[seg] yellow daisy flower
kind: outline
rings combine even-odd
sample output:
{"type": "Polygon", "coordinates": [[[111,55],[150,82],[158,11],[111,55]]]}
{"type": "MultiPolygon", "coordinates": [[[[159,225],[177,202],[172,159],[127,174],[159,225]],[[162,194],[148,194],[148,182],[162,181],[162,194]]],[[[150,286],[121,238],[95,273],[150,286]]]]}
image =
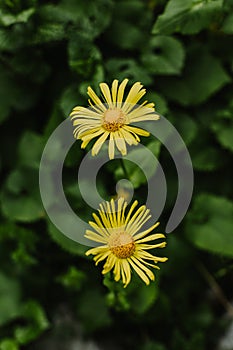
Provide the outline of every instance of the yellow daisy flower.
{"type": "Polygon", "coordinates": [[[123,198],[119,198],[115,205],[114,200],[100,204],[99,215],[93,214],[94,222],[90,221],[89,224],[94,230],[87,230],[84,237],[102,244],[87,251],[85,255],[95,255],[96,266],[101,261],[106,260],[102,273],[105,274],[113,269],[116,281],[122,280],[125,288],[130,283],[131,277],[131,269],[135,270],[141,279],[148,285],[150,281],[155,279],[153,272],[147,266],[159,269],[156,262],[164,262],[168,259],[165,257],[158,257],[151,254],[147,250],[155,248],[163,248],[167,244],[164,242],[156,244],[148,244],[147,242],[166,237],[161,233],[156,233],[148,236],[148,234],[158,226],[158,222],[146,230],[139,232],[141,228],[149,219],[152,216],[149,214],[150,210],[144,205],[140,207],[134,212],[138,202],[134,201],[126,216],[125,214],[127,203],[123,198]]]}
{"type": "Polygon", "coordinates": [[[140,141],[139,135],[144,136],[150,136],[149,132],[131,125],[131,123],[149,120],[159,120],[159,115],[155,113],[154,103],[146,103],[149,101],[145,101],[140,105],[136,105],[139,100],[145,95],[146,91],[140,82],[136,82],[131,88],[124,102],[123,98],[128,79],[124,79],[119,86],[118,80],[114,80],[112,84],[111,91],[106,83],[99,84],[103,97],[103,102],[89,86],[87,92],[90,98],[88,101],[91,107],[87,108],[80,106],[74,107],[70,115],[73,122],[74,130],[74,137],[82,140],[81,148],[85,148],[92,139],[98,137],[92,149],[92,156],[97,155],[104,142],[109,138],[109,146],[108,151],[110,160],[114,158],[115,149],[115,145],[122,155],[127,155],[126,144],[131,145],[137,145],[140,141]]]}

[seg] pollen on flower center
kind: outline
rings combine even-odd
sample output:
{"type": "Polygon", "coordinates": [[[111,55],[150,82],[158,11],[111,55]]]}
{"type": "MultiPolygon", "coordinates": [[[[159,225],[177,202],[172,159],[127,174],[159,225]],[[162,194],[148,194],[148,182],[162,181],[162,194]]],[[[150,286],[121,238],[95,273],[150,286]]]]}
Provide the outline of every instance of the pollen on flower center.
{"type": "Polygon", "coordinates": [[[116,235],[113,236],[109,242],[109,245],[112,252],[117,258],[121,258],[122,259],[130,257],[133,253],[135,249],[135,244],[133,239],[131,235],[126,232],[121,232],[116,235]]]}
{"type": "Polygon", "coordinates": [[[111,131],[115,131],[119,130],[120,127],[122,127],[125,121],[125,119],[124,115],[120,109],[115,108],[113,109],[109,109],[105,112],[103,117],[103,121],[102,125],[104,129],[111,132],[111,131]]]}

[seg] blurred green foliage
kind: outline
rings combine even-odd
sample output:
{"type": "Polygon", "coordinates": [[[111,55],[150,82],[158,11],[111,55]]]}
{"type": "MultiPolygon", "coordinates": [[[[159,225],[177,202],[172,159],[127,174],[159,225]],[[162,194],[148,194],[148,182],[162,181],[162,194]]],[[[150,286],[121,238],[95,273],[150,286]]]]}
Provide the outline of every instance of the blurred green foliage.
{"type": "MultiPolygon", "coordinates": [[[[73,332],[60,320],[60,329],[56,322],[60,308],[64,306],[73,324],[78,324],[82,335],[92,337],[105,349],[126,349],[131,348],[143,350],[202,350],[215,348],[226,326],[225,311],[204,273],[205,269],[215,278],[226,298],[232,299],[233,267],[230,260],[233,256],[232,154],[233,150],[233,87],[232,82],[233,60],[233,2],[229,0],[119,0],[56,0],[52,1],[28,0],[0,0],[0,89],[1,157],[0,161],[1,177],[0,280],[0,350],[36,349],[40,339],[54,337],[63,342],[73,332]],[[193,201],[186,217],[181,225],[167,237],[168,246],[164,251],[169,260],[156,275],[157,281],[146,288],[134,275],[131,285],[125,290],[108,275],[103,277],[90,258],[85,257],[85,247],[69,240],[52,225],[43,208],[39,195],[38,172],[42,150],[50,134],[68,115],[74,106],[87,104],[86,87],[90,85],[97,90],[100,81],[110,82],[116,78],[120,80],[127,77],[132,82],[140,81],[146,86],[149,100],[155,102],[158,111],[171,121],[186,142],[192,158],[195,174],[195,185],[193,201]]],[[[91,218],[91,210],[84,203],[76,187],[76,175],[77,165],[85,154],[78,141],[66,159],[64,171],[64,188],[72,207],[86,220],[91,218]]],[[[174,166],[164,147],[153,139],[142,140],[159,159],[165,172],[168,185],[168,195],[166,207],[160,221],[163,230],[170,214],[177,193],[177,179],[174,166]]],[[[102,170],[104,175],[99,180],[100,191],[107,199],[114,194],[114,183],[123,176],[119,162],[115,160],[102,170]]],[[[136,195],[143,203],[146,191],[146,177],[132,164],[125,164],[137,191],[136,195]]]]}

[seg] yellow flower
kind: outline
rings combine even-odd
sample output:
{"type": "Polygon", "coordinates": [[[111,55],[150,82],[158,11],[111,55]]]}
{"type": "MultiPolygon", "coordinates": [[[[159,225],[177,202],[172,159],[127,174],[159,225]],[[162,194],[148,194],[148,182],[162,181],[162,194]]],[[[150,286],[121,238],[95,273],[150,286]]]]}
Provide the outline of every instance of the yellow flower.
{"type": "Polygon", "coordinates": [[[99,84],[103,97],[103,103],[90,86],[88,88],[87,93],[91,99],[88,100],[91,107],[87,108],[78,106],[73,109],[70,115],[73,122],[74,130],[74,137],[82,140],[81,148],[85,148],[92,139],[98,137],[92,149],[92,156],[97,155],[104,142],[109,138],[109,144],[108,151],[110,159],[114,159],[115,145],[122,155],[127,155],[126,143],[129,145],[137,145],[140,140],[138,135],[145,136],[150,136],[149,132],[131,125],[131,123],[149,120],[159,120],[159,115],[155,113],[154,107],[154,103],[148,103],[145,101],[140,105],[136,105],[139,100],[144,96],[146,90],[141,88],[144,86],[139,82],[134,83],[123,103],[123,99],[125,88],[129,79],[124,79],[118,87],[118,80],[114,80],[112,84],[111,91],[106,83],[99,84]]]}
{"type": "Polygon", "coordinates": [[[131,277],[131,269],[135,270],[140,277],[147,285],[155,278],[153,272],[147,266],[159,269],[156,262],[164,262],[168,259],[165,257],[158,257],[151,254],[147,250],[155,248],[163,248],[167,244],[164,242],[156,244],[148,244],[147,242],[165,237],[162,233],[148,234],[158,226],[158,222],[146,230],[139,232],[141,228],[149,219],[152,216],[149,214],[150,210],[144,205],[140,207],[134,212],[138,202],[134,201],[126,216],[125,214],[127,203],[123,198],[119,198],[115,205],[114,200],[100,204],[99,215],[93,214],[94,222],[90,221],[89,224],[96,231],[86,230],[85,237],[102,244],[87,251],[85,255],[95,255],[96,266],[101,261],[106,260],[102,273],[106,275],[112,268],[116,281],[122,280],[125,288],[130,283],[131,277]]]}

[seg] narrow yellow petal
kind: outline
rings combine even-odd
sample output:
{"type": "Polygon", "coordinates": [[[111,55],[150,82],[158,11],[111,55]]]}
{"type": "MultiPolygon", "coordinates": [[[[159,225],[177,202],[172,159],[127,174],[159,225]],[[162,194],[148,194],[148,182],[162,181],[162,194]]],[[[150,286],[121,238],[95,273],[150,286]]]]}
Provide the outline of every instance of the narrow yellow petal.
{"type": "Polygon", "coordinates": [[[115,227],[116,226],[114,218],[114,215],[111,209],[110,204],[109,202],[105,203],[107,204],[107,212],[108,218],[110,222],[112,227],[115,227]]]}
{"type": "Polygon", "coordinates": [[[105,228],[102,228],[95,223],[96,222],[89,221],[89,224],[97,233],[106,238],[108,237],[108,233],[107,233],[105,228]]]}
{"type": "Polygon", "coordinates": [[[144,265],[137,259],[133,256],[130,258],[136,263],[134,264],[138,264],[136,265],[143,270],[152,281],[153,279],[154,281],[155,277],[152,271],[144,265]]]}
{"type": "MultiPolygon", "coordinates": [[[[123,199],[122,197],[118,199],[117,210],[117,223],[118,227],[121,227],[122,225],[121,219],[122,217],[123,209],[124,201],[124,197],[123,199]]],[[[126,202],[125,204],[127,205],[126,202]]]]}
{"type": "Polygon", "coordinates": [[[125,141],[123,137],[122,138],[121,133],[116,131],[113,135],[115,140],[116,145],[118,149],[121,153],[122,155],[126,155],[127,153],[127,151],[125,141]]]}
{"type": "Polygon", "coordinates": [[[134,238],[137,244],[138,243],[143,243],[148,241],[157,240],[155,239],[165,238],[165,235],[161,233],[156,233],[142,239],[136,239],[136,235],[134,238]]]}
{"type": "Polygon", "coordinates": [[[105,264],[104,265],[102,272],[104,274],[108,273],[115,265],[118,259],[112,254],[110,254],[107,259],[105,264]]]}
{"type": "Polygon", "coordinates": [[[110,133],[109,148],[108,147],[109,153],[109,158],[110,160],[114,159],[115,149],[114,141],[113,137],[113,133],[110,133]]]}
{"type": "Polygon", "coordinates": [[[117,227],[117,222],[116,211],[115,202],[112,198],[110,202],[111,205],[111,209],[112,215],[114,222],[114,226],[117,227]]]}
{"type": "Polygon", "coordinates": [[[87,130],[85,133],[81,133],[79,136],[80,139],[84,141],[88,140],[87,139],[95,137],[100,135],[106,131],[99,126],[98,127],[91,129],[87,130]]]}
{"type": "Polygon", "coordinates": [[[152,226],[146,230],[142,232],[135,235],[134,238],[135,241],[145,236],[150,232],[156,228],[159,224],[159,222],[156,223],[152,226]]]}
{"type": "Polygon", "coordinates": [[[136,82],[131,88],[126,99],[125,100],[125,104],[130,104],[133,99],[134,101],[135,97],[135,95],[136,97],[143,86],[140,82],[136,82]]]}
{"type": "Polygon", "coordinates": [[[121,276],[120,260],[117,258],[116,259],[114,270],[113,272],[115,276],[115,281],[119,281],[121,276]]]}
{"type": "Polygon", "coordinates": [[[92,148],[92,156],[93,156],[97,155],[100,149],[106,140],[109,135],[109,133],[107,130],[95,143],[92,148]]]}
{"type": "Polygon", "coordinates": [[[150,280],[149,279],[143,271],[133,262],[131,258],[127,260],[129,261],[129,262],[133,268],[139,276],[145,283],[147,285],[151,284],[150,283],[150,280]]]}
{"type": "Polygon", "coordinates": [[[141,258],[142,257],[138,254],[133,255],[144,264],[157,269],[161,269],[160,268],[157,264],[156,266],[156,262],[153,264],[146,261],[145,259],[141,258]]]}
{"type": "Polygon", "coordinates": [[[127,225],[127,224],[130,219],[130,217],[133,211],[138,204],[138,202],[139,201],[135,200],[130,209],[125,220],[125,225],[127,225]]]}
{"type": "Polygon", "coordinates": [[[99,262],[102,261],[108,257],[111,253],[111,252],[108,248],[102,252],[94,257],[94,260],[96,264],[97,266],[99,262]]]}
{"type": "Polygon", "coordinates": [[[122,259],[122,266],[125,272],[126,279],[124,287],[125,287],[130,283],[131,279],[131,272],[129,263],[126,259],[122,259]]]}
{"type": "Polygon", "coordinates": [[[125,88],[128,82],[128,79],[124,79],[120,85],[119,86],[117,97],[117,102],[119,103],[119,107],[120,107],[123,100],[123,99],[125,88]]]}
{"type": "Polygon", "coordinates": [[[110,108],[111,106],[112,108],[112,100],[110,90],[107,84],[105,83],[100,83],[99,85],[102,92],[106,101],[110,108]]]}
{"type": "Polygon", "coordinates": [[[151,218],[150,211],[151,210],[147,209],[146,210],[139,213],[138,216],[134,217],[133,216],[129,222],[128,222],[127,226],[127,230],[130,234],[135,235],[146,222],[151,218]]]}
{"type": "Polygon", "coordinates": [[[115,105],[116,105],[117,99],[117,92],[118,84],[118,80],[115,79],[112,84],[112,100],[115,105]]]}
{"type": "Polygon", "coordinates": [[[110,221],[106,214],[106,212],[101,204],[100,205],[101,210],[98,210],[101,218],[106,229],[112,228],[111,222],[110,221]]]}
{"type": "Polygon", "coordinates": [[[94,231],[86,230],[86,232],[84,236],[90,240],[101,243],[105,243],[106,245],[107,241],[106,238],[105,238],[102,236],[98,234],[93,232],[94,231]]]}
{"type": "Polygon", "coordinates": [[[163,248],[165,247],[167,243],[165,242],[160,242],[162,243],[154,244],[140,244],[140,249],[143,250],[147,250],[157,248],[163,248]]]}
{"type": "Polygon", "coordinates": [[[94,104],[98,105],[99,109],[100,107],[102,111],[103,109],[103,113],[106,109],[106,108],[102,102],[90,86],[89,85],[87,92],[87,93],[92,100],[93,100],[94,104]]]}
{"type": "Polygon", "coordinates": [[[106,248],[107,249],[109,248],[105,245],[106,246],[95,247],[88,250],[85,254],[86,256],[87,254],[87,256],[91,254],[93,255],[98,254],[103,254],[101,253],[105,252],[106,248]]]}
{"type": "Polygon", "coordinates": [[[138,135],[145,136],[149,136],[150,134],[149,132],[144,130],[140,128],[139,128],[132,126],[126,125],[125,124],[124,129],[130,132],[132,132],[138,135]]]}
{"type": "Polygon", "coordinates": [[[130,145],[137,145],[140,140],[138,136],[134,136],[129,132],[124,129],[124,128],[123,126],[120,130],[120,131],[124,138],[126,142],[130,145]]]}

